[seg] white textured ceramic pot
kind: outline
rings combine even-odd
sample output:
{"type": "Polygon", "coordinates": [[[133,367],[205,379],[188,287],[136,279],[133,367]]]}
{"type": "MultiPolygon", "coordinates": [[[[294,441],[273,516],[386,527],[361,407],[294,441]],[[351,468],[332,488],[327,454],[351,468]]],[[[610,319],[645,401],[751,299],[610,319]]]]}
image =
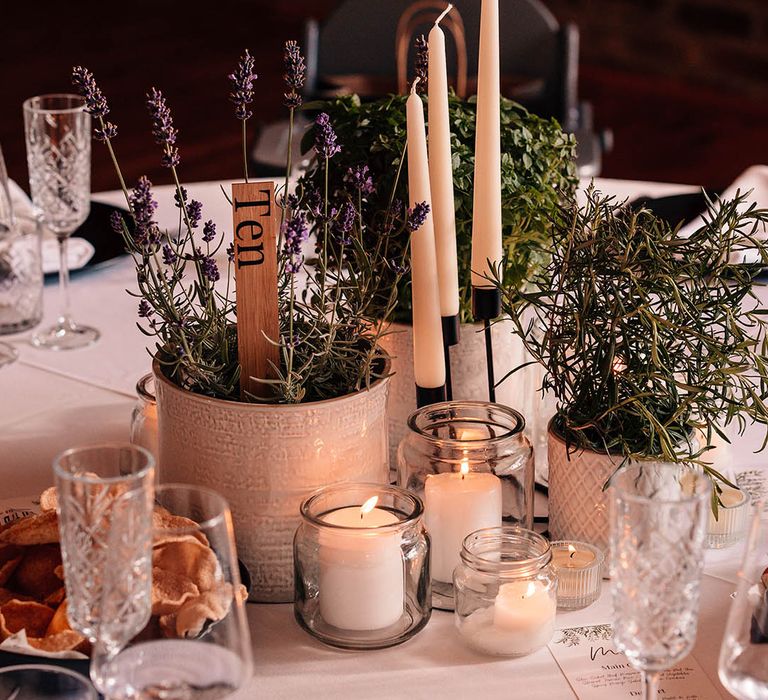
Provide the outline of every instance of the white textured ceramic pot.
{"type": "MultiPolygon", "coordinates": [[[[390,462],[394,469],[397,464],[397,446],[408,433],[407,418],[416,408],[415,380],[413,370],[413,335],[411,325],[395,323],[380,342],[392,359],[393,376],[391,380],[389,422],[390,462]]],[[[496,392],[497,402],[522,412],[526,422],[526,433],[535,449],[537,474],[546,470],[547,428],[546,418],[553,412],[546,409],[540,392],[542,371],[537,363],[516,373],[501,383],[496,392]]],[[[488,401],[485,345],[482,324],[461,324],[460,343],[450,349],[453,395],[454,400],[488,401]]],[[[520,340],[513,332],[511,321],[500,321],[492,326],[495,377],[498,382],[513,368],[531,360],[520,340]]]]}
{"type": "Polygon", "coordinates": [[[157,398],[159,426],[159,458],[162,482],[183,482],[212,488],[228,499],[232,512],[239,557],[249,570],[252,578],[251,600],[262,602],[291,602],[293,598],[293,566],[292,539],[300,520],[299,507],[302,500],[317,488],[341,481],[388,482],[387,402],[390,379],[377,380],[368,390],[331,400],[295,405],[269,405],[219,400],[184,391],[164,376],[157,361],[153,365],[157,398]]]}
{"type": "Polygon", "coordinates": [[[622,456],[583,450],[567,451],[565,441],[552,427],[550,421],[548,440],[549,468],[549,532],[552,540],[578,540],[590,543],[602,549],[607,555],[609,531],[608,494],[602,489],[605,483],[622,462],[622,456]]]}

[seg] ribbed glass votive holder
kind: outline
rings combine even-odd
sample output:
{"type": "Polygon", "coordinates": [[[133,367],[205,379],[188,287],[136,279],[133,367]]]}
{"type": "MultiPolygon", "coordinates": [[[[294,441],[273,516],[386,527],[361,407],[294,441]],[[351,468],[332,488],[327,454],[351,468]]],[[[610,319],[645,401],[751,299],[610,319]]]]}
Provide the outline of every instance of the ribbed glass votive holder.
{"type": "Polygon", "coordinates": [[[744,538],[749,521],[751,500],[747,492],[741,489],[734,489],[725,486],[720,495],[722,503],[718,508],[718,519],[710,510],[709,517],[707,543],[707,548],[718,549],[729,547],[744,538]]]}
{"type": "Polygon", "coordinates": [[[558,609],[567,610],[575,610],[589,606],[600,597],[604,556],[599,548],[585,542],[564,540],[551,542],[552,558],[551,565],[558,579],[557,604],[558,609]]]}

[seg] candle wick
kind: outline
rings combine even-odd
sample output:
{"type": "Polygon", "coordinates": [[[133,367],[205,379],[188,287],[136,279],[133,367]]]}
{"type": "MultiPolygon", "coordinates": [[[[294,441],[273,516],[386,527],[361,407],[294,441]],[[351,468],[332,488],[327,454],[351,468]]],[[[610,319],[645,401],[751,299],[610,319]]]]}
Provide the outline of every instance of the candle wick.
{"type": "Polygon", "coordinates": [[[420,76],[417,76],[414,81],[411,88],[410,94],[415,94],[416,92],[416,87],[420,80],[420,76]]]}
{"type": "Polygon", "coordinates": [[[572,558],[573,558],[573,557],[576,552],[574,551],[572,552],[570,552],[569,557],[572,558]]]}
{"type": "Polygon", "coordinates": [[[453,5],[449,2],[446,8],[438,17],[435,21],[435,26],[439,25],[440,21],[453,9],[453,5]]]}

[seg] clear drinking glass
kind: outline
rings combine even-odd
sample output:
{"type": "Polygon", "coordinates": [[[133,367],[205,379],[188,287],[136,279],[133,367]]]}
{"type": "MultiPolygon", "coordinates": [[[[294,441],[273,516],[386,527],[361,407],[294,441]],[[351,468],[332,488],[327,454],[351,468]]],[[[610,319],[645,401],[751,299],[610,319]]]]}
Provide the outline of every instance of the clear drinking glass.
{"type": "Polygon", "coordinates": [[[69,277],[67,251],[67,239],[87,218],[90,207],[91,119],[80,96],[65,94],[52,94],[28,98],[23,105],[28,166],[31,196],[36,210],[44,223],[58,238],[60,249],[60,265],[59,274],[62,302],[62,308],[57,323],[49,329],[37,333],[31,338],[34,346],[57,350],[80,348],[96,341],[100,335],[96,329],[75,323],[69,315],[69,277]]]}
{"type": "Polygon", "coordinates": [[[768,700],[768,523],[761,521],[762,509],[760,504],[755,510],[745,549],[743,563],[738,575],[737,591],[731,607],[721,648],[719,664],[719,678],[728,691],[740,700],[768,700]]]}
{"type": "Polygon", "coordinates": [[[709,478],[689,466],[652,462],[634,462],[617,472],[611,480],[611,552],[610,573],[612,585],[614,616],[614,637],[617,647],[625,653],[630,663],[642,672],[645,700],[656,700],[659,674],[684,658],[692,649],[696,634],[699,603],[699,592],[710,503],[711,485],[709,478]]]}
{"type": "MultiPolygon", "coordinates": [[[[180,600],[160,599],[155,601],[157,619],[116,653],[103,654],[97,643],[97,651],[104,660],[99,672],[103,693],[111,700],[140,700],[165,697],[169,700],[217,699],[228,697],[244,686],[252,676],[252,653],[230,511],[225,499],[213,491],[188,485],[168,484],[157,487],[154,538],[154,575],[172,566],[175,578],[195,579],[198,591],[189,590],[180,600]]],[[[117,570],[111,579],[117,582],[117,570]]]]}
{"type": "Polygon", "coordinates": [[[86,678],[77,673],[61,667],[49,665],[35,664],[11,666],[0,669],[0,697],[4,700],[97,700],[97,693],[86,678]]]}
{"type": "Polygon", "coordinates": [[[140,378],[136,385],[137,401],[132,412],[130,430],[130,441],[148,449],[155,458],[156,464],[156,474],[160,479],[158,459],[159,452],[158,445],[158,425],[157,404],[155,392],[154,376],[151,372],[140,378]]]}
{"type": "Polygon", "coordinates": [[[91,678],[98,689],[103,690],[99,670],[105,654],[113,653],[144,628],[151,614],[152,521],[154,486],[154,460],[146,450],[134,445],[109,444],[67,450],[53,461],[58,500],[59,528],[70,626],[98,646],[92,657],[91,678]]]}

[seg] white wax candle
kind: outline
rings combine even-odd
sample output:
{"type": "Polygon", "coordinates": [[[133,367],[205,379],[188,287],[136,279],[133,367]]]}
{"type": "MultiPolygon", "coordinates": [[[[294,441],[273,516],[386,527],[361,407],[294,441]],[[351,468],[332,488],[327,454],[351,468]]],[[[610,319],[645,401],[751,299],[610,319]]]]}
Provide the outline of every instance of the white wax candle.
{"type": "Polygon", "coordinates": [[[375,528],[397,523],[398,517],[386,510],[372,507],[365,510],[370,500],[362,507],[350,507],[338,509],[323,516],[324,522],[341,527],[321,531],[319,542],[319,563],[320,613],[326,623],[345,630],[362,631],[382,629],[396,623],[403,616],[405,591],[404,570],[398,533],[383,531],[377,532],[375,528]]]}
{"type": "MultiPolygon", "coordinates": [[[[416,385],[425,388],[437,388],[445,385],[445,372],[434,234],[432,213],[430,212],[422,226],[411,235],[411,252],[412,302],[414,359],[414,374],[416,385]]],[[[406,103],[408,177],[410,206],[426,201],[430,206],[432,201],[430,187],[423,102],[413,89],[406,103]]]]}
{"type": "MultiPolygon", "coordinates": [[[[454,316],[459,313],[459,293],[451,148],[445,40],[444,33],[438,25],[441,15],[430,32],[428,39],[428,113],[429,135],[428,141],[430,182],[432,199],[441,315],[445,317],[454,316]]],[[[446,12],[452,8],[450,4],[446,12]]]]}
{"type": "Polygon", "coordinates": [[[492,473],[465,472],[461,473],[447,473],[428,476],[425,482],[425,523],[431,538],[431,577],[438,581],[451,583],[454,569],[458,566],[463,541],[471,532],[483,528],[500,526],[502,515],[502,497],[501,480],[492,473]]]}
{"type": "Polygon", "coordinates": [[[502,255],[500,108],[499,35],[498,0],[482,0],[480,25],[474,182],[472,242],[471,268],[473,286],[480,287],[493,286],[484,276],[490,271],[488,260],[499,265],[502,255]]]}
{"type": "Polygon", "coordinates": [[[552,565],[558,569],[564,568],[571,569],[581,569],[590,565],[595,559],[595,555],[590,551],[578,549],[572,545],[568,545],[568,549],[556,549],[552,551],[552,565]]]}
{"type": "Polygon", "coordinates": [[[546,645],[551,640],[555,627],[556,603],[545,585],[538,581],[515,581],[501,585],[493,606],[475,611],[464,620],[460,628],[462,634],[471,646],[486,653],[498,655],[517,656],[528,654],[546,645]]]}
{"type": "Polygon", "coordinates": [[[743,491],[726,486],[721,486],[722,490],[719,497],[722,504],[718,508],[718,516],[717,520],[710,509],[709,514],[708,535],[731,535],[737,536],[746,531],[750,510],[745,504],[747,497],[743,491]]]}

